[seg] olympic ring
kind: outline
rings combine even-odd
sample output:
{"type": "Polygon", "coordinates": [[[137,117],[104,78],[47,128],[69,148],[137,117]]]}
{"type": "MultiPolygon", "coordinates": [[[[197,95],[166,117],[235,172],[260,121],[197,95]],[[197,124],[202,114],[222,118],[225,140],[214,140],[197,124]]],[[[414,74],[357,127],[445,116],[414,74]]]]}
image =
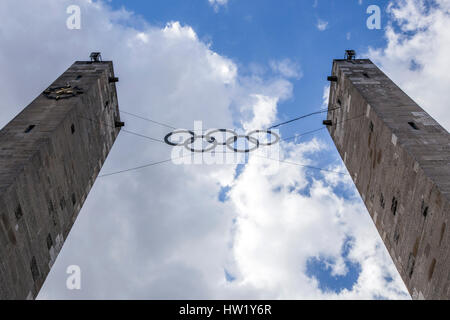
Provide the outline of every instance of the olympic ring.
{"type": "Polygon", "coordinates": [[[198,135],[190,130],[176,130],[167,134],[164,139],[165,143],[172,146],[183,146],[191,152],[200,153],[208,152],[215,149],[218,146],[227,146],[228,149],[237,153],[248,153],[257,149],[261,146],[270,146],[280,142],[280,136],[276,133],[270,130],[254,130],[246,135],[240,135],[230,129],[215,129],[203,135],[198,135]],[[245,138],[249,143],[253,143],[255,145],[248,149],[239,149],[232,144],[235,143],[241,138],[245,138]],[[207,143],[212,144],[208,148],[197,149],[191,146],[198,138],[205,139],[207,143]],[[259,133],[265,133],[275,137],[268,142],[261,142],[256,138],[251,135],[259,133]],[[171,136],[182,133],[191,135],[187,139],[179,143],[175,143],[171,141],[171,136]],[[230,133],[233,135],[222,142],[218,142],[216,138],[212,135],[219,132],[224,133],[230,133]]]}
{"type": "Polygon", "coordinates": [[[237,153],[247,153],[255,150],[259,148],[259,140],[255,138],[251,137],[247,135],[239,135],[236,137],[231,137],[228,139],[226,144],[228,149],[229,149],[237,153]],[[237,141],[238,138],[245,138],[250,142],[254,143],[256,145],[252,148],[248,149],[240,150],[235,147],[230,147],[230,143],[237,141]],[[253,142],[252,140],[253,138],[253,142]]]}
{"type": "Polygon", "coordinates": [[[166,143],[167,144],[173,146],[180,146],[184,145],[186,141],[180,144],[174,143],[169,140],[170,137],[175,134],[182,133],[188,133],[192,136],[190,139],[192,144],[193,143],[194,143],[196,135],[193,131],[187,130],[176,130],[172,132],[171,132],[165,136],[164,140],[166,143]]]}
{"type": "Polygon", "coordinates": [[[264,146],[270,146],[275,144],[279,142],[280,138],[280,136],[279,135],[275,133],[270,130],[254,130],[247,134],[247,136],[252,136],[252,134],[265,132],[271,135],[275,136],[275,141],[272,141],[268,143],[263,143],[259,142],[259,145],[264,146]]]}
{"type": "MultiPolygon", "coordinates": [[[[238,136],[236,132],[230,129],[218,129],[211,131],[206,134],[206,138],[211,138],[211,134],[212,136],[215,133],[219,132],[226,133],[232,133],[234,135],[235,141],[237,140],[237,136],[238,136]]],[[[221,143],[219,143],[217,144],[223,146],[227,145],[227,143],[228,139],[221,143]]],[[[212,138],[215,139],[213,136],[212,138]]]]}
{"type": "MultiPolygon", "coordinates": [[[[209,148],[199,150],[195,149],[192,147],[188,147],[189,144],[193,144],[198,137],[203,138],[201,139],[205,138],[205,135],[195,135],[194,142],[191,142],[190,143],[188,138],[183,144],[186,149],[191,151],[192,152],[201,153],[210,151],[216,148],[218,144],[215,138],[210,138],[212,139],[208,140],[208,143],[212,143],[212,146],[208,147],[209,148]]],[[[192,139],[190,140],[192,141],[192,139]]]]}

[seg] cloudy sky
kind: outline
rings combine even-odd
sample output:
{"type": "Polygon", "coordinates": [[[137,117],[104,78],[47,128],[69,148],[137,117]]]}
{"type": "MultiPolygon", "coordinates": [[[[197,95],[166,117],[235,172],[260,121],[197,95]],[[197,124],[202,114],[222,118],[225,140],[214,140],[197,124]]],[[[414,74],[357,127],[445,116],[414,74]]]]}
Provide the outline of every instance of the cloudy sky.
{"type": "MultiPolygon", "coordinates": [[[[202,120],[204,128],[262,128],[327,106],[327,81],[333,58],[342,58],[345,49],[354,48],[361,58],[370,58],[448,130],[450,119],[446,109],[450,94],[450,0],[402,0],[398,1],[336,0],[277,1],[215,0],[90,1],[86,0],[2,0],[0,4],[0,121],[1,128],[76,60],[86,60],[92,51],[101,51],[105,60],[113,60],[118,78],[119,109],[181,128],[193,128],[195,120],[202,120]],[[372,3],[381,7],[381,30],[367,29],[367,9],[372,3]],[[68,29],[66,8],[77,4],[81,10],[81,29],[68,29]]],[[[168,162],[139,170],[98,178],[39,295],[40,299],[404,299],[410,298],[352,182],[348,177],[295,165],[302,164],[343,172],[347,172],[327,132],[323,130],[279,145],[282,163],[259,157],[250,157],[245,165],[178,165],[168,162]],[[81,290],[66,289],[67,269],[71,264],[81,267],[81,290]]],[[[121,132],[100,174],[108,173],[169,159],[172,151],[168,146],[121,132]]],[[[171,130],[124,114],[127,130],[161,138],[171,130]]],[[[284,138],[321,128],[322,114],[280,128],[284,138]]]]}

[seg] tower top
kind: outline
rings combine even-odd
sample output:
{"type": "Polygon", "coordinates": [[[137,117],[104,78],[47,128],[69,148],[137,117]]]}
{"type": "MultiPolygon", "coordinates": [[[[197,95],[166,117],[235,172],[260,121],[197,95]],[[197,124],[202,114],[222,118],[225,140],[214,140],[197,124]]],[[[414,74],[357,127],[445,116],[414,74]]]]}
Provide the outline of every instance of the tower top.
{"type": "Polygon", "coordinates": [[[90,55],[91,61],[94,62],[101,62],[102,60],[101,53],[99,52],[92,52],[90,55]]]}
{"type": "Polygon", "coordinates": [[[354,60],[356,57],[356,51],[354,50],[346,50],[345,57],[345,59],[351,61],[349,60],[354,60]]]}

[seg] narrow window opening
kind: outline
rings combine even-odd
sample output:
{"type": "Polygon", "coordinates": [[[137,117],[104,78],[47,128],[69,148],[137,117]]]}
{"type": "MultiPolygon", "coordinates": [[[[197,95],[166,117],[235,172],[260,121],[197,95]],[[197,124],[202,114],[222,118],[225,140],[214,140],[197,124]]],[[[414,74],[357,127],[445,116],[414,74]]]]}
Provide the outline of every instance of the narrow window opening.
{"type": "Polygon", "coordinates": [[[76,197],[74,193],[72,195],[72,204],[75,205],[76,203],[76,197]]]}
{"type": "Polygon", "coordinates": [[[374,129],[374,125],[372,121],[371,121],[369,125],[369,128],[372,133],[374,129]]]}
{"type": "Polygon", "coordinates": [[[342,103],[340,99],[339,100],[338,98],[338,103],[341,107],[342,103]]]}
{"type": "Polygon", "coordinates": [[[434,271],[436,263],[436,259],[433,259],[430,266],[428,274],[428,280],[430,281],[432,278],[434,271]]]}
{"type": "Polygon", "coordinates": [[[414,272],[415,258],[413,254],[414,253],[410,253],[407,266],[407,272],[409,276],[409,278],[412,278],[413,272],[414,272]]]}
{"type": "Polygon", "coordinates": [[[40,274],[36,259],[34,256],[33,256],[30,263],[30,267],[33,280],[35,281],[39,278],[40,274]]]}
{"type": "Polygon", "coordinates": [[[381,208],[385,209],[383,208],[385,208],[385,201],[383,193],[381,193],[380,198],[380,204],[381,208]]]}
{"type": "Polygon", "coordinates": [[[399,230],[395,230],[394,236],[394,240],[397,245],[400,237],[400,235],[399,230]]]}
{"type": "Polygon", "coordinates": [[[46,240],[48,249],[49,251],[53,245],[53,243],[52,238],[50,233],[49,233],[46,240]]]}
{"type": "Polygon", "coordinates": [[[421,211],[422,211],[422,215],[426,218],[428,214],[428,211],[429,207],[427,206],[426,205],[424,201],[425,200],[422,200],[421,211]]]}
{"type": "Polygon", "coordinates": [[[35,125],[29,125],[25,131],[24,132],[24,133],[28,133],[32,131],[35,127],[35,125]]]}
{"type": "Polygon", "coordinates": [[[60,204],[61,210],[64,210],[65,208],[65,204],[66,206],[65,201],[64,195],[60,200],[60,204]]]}
{"type": "Polygon", "coordinates": [[[397,212],[398,200],[397,201],[396,197],[393,197],[392,201],[391,210],[392,214],[395,216],[397,212]]]}
{"type": "Polygon", "coordinates": [[[417,123],[410,121],[412,122],[408,122],[408,123],[412,128],[416,130],[420,130],[416,124],[417,123]]]}
{"type": "Polygon", "coordinates": [[[108,108],[109,104],[109,101],[106,101],[105,106],[105,108],[108,108]]]}
{"type": "Polygon", "coordinates": [[[73,123],[71,126],[71,132],[73,135],[75,131],[75,127],[73,123]]]}
{"type": "Polygon", "coordinates": [[[18,221],[23,215],[23,212],[21,207],[19,204],[15,211],[15,216],[18,221]]]}
{"type": "Polygon", "coordinates": [[[441,228],[441,232],[440,237],[439,246],[441,245],[444,235],[446,227],[446,223],[443,223],[441,228]]]}
{"type": "Polygon", "coordinates": [[[364,72],[363,74],[365,78],[370,78],[370,76],[366,73],[364,72]]]}
{"type": "Polygon", "coordinates": [[[76,78],[76,80],[78,80],[82,78],[82,75],[78,75],[76,78]]]}

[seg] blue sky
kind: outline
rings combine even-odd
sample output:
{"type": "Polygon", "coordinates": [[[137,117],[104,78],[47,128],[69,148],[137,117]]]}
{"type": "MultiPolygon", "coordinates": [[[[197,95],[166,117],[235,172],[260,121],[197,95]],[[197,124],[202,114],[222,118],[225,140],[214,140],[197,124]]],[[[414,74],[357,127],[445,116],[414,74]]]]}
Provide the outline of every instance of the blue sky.
{"type": "MultiPolygon", "coordinates": [[[[328,85],[326,79],[330,72],[333,58],[342,58],[346,49],[354,49],[360,53],[366,53],[369,47],[383,47],[386,42],[383,30],[369,30],[365,24],[369,16],[366,12],[368,5],[357,1],[304,1],[292,0],[274,1],[230,0],[225,6],[220,6],[213,12],[209,3],[203,0],[187,1],[167,1],[112,1],[111,5],[116,9],[125,8],[134,12],[151,24],[163,27],[169,21],[178,21],[193,28],[201,40],[211,44],[210,49],[233,60],[238,66],[241,75],[252,75],[257,67],[271,73],[270,62],[288,59],[296,65],[301,76],[292,77],[293,91],[292,97],[278,105],[278,117],[281,121],[322,108],[324,86],[328,85]],[[316,26],[321,22],[326,24],[325,30],[321,30],[316,26]]],[[[360,264],[347,260],[348,248],[352,242],[348,240],[344,243],[343,254],[348,271],[346,275],[332,275],[332,270],[325,265],[326,258],[311,258],[307,263],[307,275],[319,279],[320,290],[340,292],[344,288],[350,290],[357,281],[360,271],[360,264]]],[[[321,127],[324,114],[283,127],[280,132],[286,137],[321,127]]],[[[334,150],[315,158],[325,168],[339,156],[334,150]]],[[[227,200],[227,194],[231,188],[225,185],[219,194],[219,200],[223,202],[227,200]]],[[[231,282],[236,278],[225,269],[226,280],[231,282]]],[[[331,144],[327,131],[321,131],[322,138],[331,144]]],[[[378,1],[377,4],[385,11],[388,1],[378,1]]],[[[339,194],[345,193],[345,188],[336,188],[335,192],[339,194]]],[[[304,137],[301,141],[313,139],[314,135],[304,137]]],[[[309,192],[309,186],[298,192],[309,192]]],[[[311,172],[312,177],[318,174],[311,172]]]]}
{"type": "MultiPolygon", "coordinates": [[[[366,21],[370,15],[366,13],[367,7],[375,2],[364,0],[360,5],[358,1],[318,0],[316,7],[314,0],[299,1],[295,0],[272,1],[268,0],[257,1],[251,0],[231,0],[214,13],[210,4],[206,0],[183,1],[168,0],[136,1],[114,1],[110,4],[117,9],[123,7],[138,14],[151,24],[163,27],[169,21],[178,21],[193,28],[201,40],[211,44],[211,49],[220,54],[230,58],[239,66],[241,75],[250,74],[254,63],[270,72],[269,61],[288,59],[298,64],[303,77],[292,80],[294,86],[293,97],[279,105],[279,118],[288,118],[320,108],[322,104],[323,87],[327,84],[326,79],[330,72],[333,58],[342,58],[346,49],[353,49],[361,54],[366,52],[369,46],[378,48],[384,46],[386,42],[383,29],[370,31],[366,26],[366,21]],[[326,31],[320,31],[316,26],[320,20],[328,23],[326,31]]],[[[288,126],[282,129],[286,136],[320,127],[320,116],[311,120],[288,126]]],[[[375,1],[382,11],[382,25],[386,25],[388,21],[385,11],[388,1],[375,1]]]]}
{"type": "MultiPolygon", "coordinates": [[[[362,56],[371,47],[377,48],[385,46],[386,40],[383,27],[388,23],[386,8],[389,1],[375,1],[381,9],[382,30],[367,29],[366,22],[370,15],[366,13],[368,6],[374,2],[362,1],[313,0],[301,1],[294,0],[274,1],[230,0],[226,5],[220,6],[214,11],[208,1],[203,0],[187,1],[163,0],[143,1],[111,1],[112,8],[131,10],[151,24],[162,27],[169,21],[178,21],[193,28],[201,40],[211,44],[212,50],[233,60],[239,68],[239,74],[251,76],[257,69],[270,75],[271,71],[270,62],[286,59],[297,66],[301,76],[290,79],[293,85],[292,96],[278,105],[278,117],[281,121],[322,108],[323,92],[327,77],[331,71],[332,59],[342,58],[346,49],[353,49],[362,56]],[[322,31],[316,26],[321,21],[327,24],[326,29],[322,31]]],[[[285,138],[322,127],[322,116],[318,115],[306,120],[281,127],[281,132],[285,138]]],[[[326,166],[337,157],[335,152],[324,159],[322,155],[317,158],[322,166],[326,166]]],[[[326,131],[319,131],[319,135],[330,144],[333,144],[326,131]]],[[[304,137],[301,141],[313,139],[314,135],[304,137]]]]}
{"type": "MultiPolygon", "coordinates": [[[[234,126],[265,127],[324,107],[324,91],[334,58],[343,58],[345,49],[355,49],[361,58],[370,58],[430,114],[449,129],[448,104],[450,38],[443,25],[450,25],[448,0],[434,0],[435,6],[423,7],[421,0],[375,1],[360,0],[251,1],[247,0],[209,1],[154,0],[150,1],[22,0],[20,7],[12,0],[0,1],[0,65],[1,125],[6,123],[75,61],[87,59],[90,52],[100,50],[104,59],[113,60],[116,74],[120,80],[117,86],[120,109],[169,124],[191,126],[195,120],[202,120],[213,128],[234,126]],[[369,30],[366,25],[367,9],[372,3],[381,7],[381,30],[369,30]],[[67,6],[80,5],[82,26],[80,30],[66,29],[67,6]],[[14,60],[28,61],[22,64],[10,64],[14,60]]],[[[168,163],[97,179],[39,295],[41,299],[334,299],[408,299],[409,295],[349,177],[251,157],[247,165],[180,165],[168,163]],[[76,264],[82,269],[82,289],[74,292],[66,288],[67,268],[76,264]]],[[[121,132],[102,170],[107,173],[171,158],[169,147],[121,132]]],[[[323,131],[291,143],[280,143],[283,160],[340,171],[346,170],[327,132],[323,131]]],[[[127,130],[163,139],[168,130],[122,114],[127,130]]],[[[281,136],[285,137],[322,127],[323,114],[281,127],[281,136]]]]}
{"type": "Polygon", "coordinates": [[[312,277],[319,279],[319,285],[321,290],[326,291],[332,291],[339,292],[344,289],[351,290],[353,285],[357,282],[358,277],[361,271],[361,266],[357,263],[348,259],[348,254],[352,244],[352,239],[346,239],[342,250],[342,254],[347,271],[345,275],[333,275],[326,257],[314,257],[307,261],[307,274],[312,277]]]}

